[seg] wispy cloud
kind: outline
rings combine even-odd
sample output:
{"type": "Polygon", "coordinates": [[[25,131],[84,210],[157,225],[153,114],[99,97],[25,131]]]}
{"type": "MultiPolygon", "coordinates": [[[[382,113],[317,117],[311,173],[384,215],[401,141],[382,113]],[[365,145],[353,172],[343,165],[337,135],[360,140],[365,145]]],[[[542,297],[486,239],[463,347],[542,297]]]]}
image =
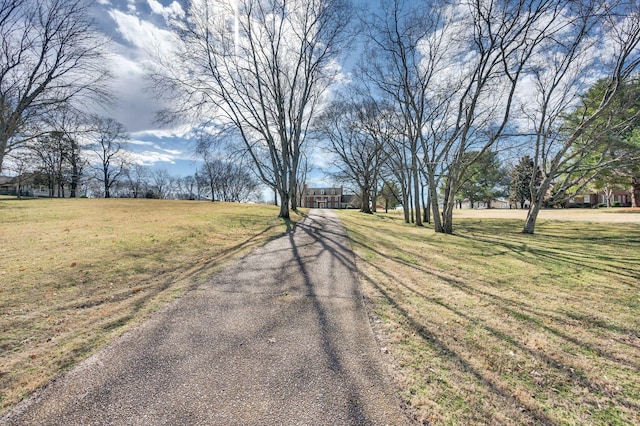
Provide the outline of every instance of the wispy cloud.
{"type": "Polygon", "coordinates": [[[123,37],[127,41],[134,47],[141,49],[145,53],[152,47],[172,42],[173,37],[170,31],[158,27],[150,21],[142,19],[139,17],[130,13],[126,13],[117,9],[112,9],[109,14],[115,22],[117,30],[123,37]]]}
{"type": "Polygon", "coordinates": [[[150,141],[134,140],[129,140],[128,143],[132,145],[141,146],[152,146],[156,145],[154,143],[150,141]]]}
{"type": "Polygon", "coordinates": [[[181,5],[176,1],[174,1],[169,5],[165,7],[159,1],[155,0],[148,0],[148,3],[153,13],[161,15],[166,19],[174,18],[179,17],[184,17],[185,13],[181,5]]]}
{"type": "Polygon", "coordinates": [[[149,129],[138,131],[131,133],[131,137],[142,138],[152,138],[163,139],[167,138],[176,139],[191,139],[193,131],[191,127],[187,126],[181,126],[172,128],[164,129],[149,129]]]}
{"type": "Polygon", "coordinates": [[[141,165],[150,166],[154,166],[159,165],[156,163],[165,163],[174,164],[179,159],[172,155],[155,151],[145,151],[141,152],[133,152],[128,155],[134,163],[141,165]]]}

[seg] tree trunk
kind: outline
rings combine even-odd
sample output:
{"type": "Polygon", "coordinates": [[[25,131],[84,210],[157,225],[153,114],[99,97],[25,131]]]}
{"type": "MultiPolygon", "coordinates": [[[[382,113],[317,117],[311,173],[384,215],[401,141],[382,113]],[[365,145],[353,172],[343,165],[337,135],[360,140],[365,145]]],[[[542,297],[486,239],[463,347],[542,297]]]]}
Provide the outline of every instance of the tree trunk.
{"type": "Polygon", "coordinates": [[[370,196],[369,189],[367,188],[361,188],[362,200],[361,212],[369,214],[372,214],[372,211],[370,207],[370,196]]]}
{"type": "Polygon", "coordinates": [[[611,187],[607,186],[606,185],[603,189],[603,193],[605,197],[607,207],[611,207],[612,206],[613,190],[611,187]]]}
{"type": "Polygon", "coordinates": [[[435,232],[443,232],[442,223],[438,203],[437,193],[437,189],[434,185],[430,184],[429,187],[429,197],[431,206],[434,228],[435,232]]]}
{"type": "Polygon", "coordinates": [[[70,188],[70,198],[77,198],[78,178],[77,173],[74,171],[72,176],[70,188]]]}
{"type": "Polygon", "coordinates": [[[104,197],[106,198],[110,198],[109,183],[109,179],[108,170],[105,168],[103,168],[103,174],[104,182],[103,180],[104,192],[104,197]]]}
{"type": "Polygon", "coordinates": [[[279,190],[280,200],[280,212],[278,216],[279,218],[288,219],[290,218],[289,202],[290,202],[289,194],[285,191],[279,190]]]}
{"type": "Polygon", "coordinates": [[[632,180],[631,197],[632,195],[632,206],[635,207],[640,207],[640,177],[633,177],[632,180]]]}
{"type": "Polygon", "coordinates": [[[537,219],[538,214],[541,208],[542,200],[539,200],[534,203],[531,203],[522,233],[527,234],[534,234],[535,227],[537,219]]]}
{"type": "Polygon", "coordinates": [[[423,226],[422,219],[421,197],[420,182],[418,171],[416,155],[413,155],[412,164],[412,169],[414,185],[414,191],[415,195],[414,200],[414,207],[416,220],[415,225],[418,226],[423,226]]]}
{"type": "Polygon", "coordinates": [[[453,217],[454,203],[454,199],[449,198],[443,207],[442,218],[442,232],[448,234],[453,234],[453,217]]]}
{"type": "MultiPolygon", "coordinates": [[[[19,174],[18,176],[18,180],[16,190],[16,195],[18,199],[21,199],[22,197],[22,174],[19,174]]],[[[1,173],[1,169],[0,167],[0,171],[1,173]]]]}
{"type": "Polygon", "coordinates": [[[408,201],[410,219],[410,223],[415,223],[414,214],[414,207],[413,209],[414,204],[413,199],[413,194],[410,188],[409,190],[408,196],[409,198],[409,203],[408,201]]]}
{"type": "Polygon", "coordinates": [[[426,198],[425,199],[424,192],[424,185],[422,188],[422,200],[423,212],[424,216],[421,220],[425,223],[431,223],[431,219],[429,216],[430,209],[429,202],[429,197],[428,193],[426,198]]]}
{"type": "Polygon", "coordinates": [[[5,157],[5,153],[8,142],[7,138],[5,137],[4,132],[1,132],[0,137],[0,175],[2,174],[4,157],[5,157]]]}
{"type": "Polygon", "coordinates": [[[405,188],[402,189],[403,207],[403,211],[405,223],[410,223],[409,210],[409,199],[408,194],[405,188]]]}
{"type": "Polygon", "coordinates": [[[444,193],[442,211],[442,221],[440,229],[435,231],[452,235],[453,231],[453,212],[455,204],[455,193],[454,189],[456,185],[454,181],[455,176],[452,174],[450,174],[446,182],[444,193]]]}
{"type": "Polygon", "coordinates": [[[290,194],[290,206],[292,211],[297,212],[298,210],[298,200],[297,196],[298,192],[297,184],[297,180],[293,178],[293,176],[292,175],[290,182],[291,182],[289,194],[290,194]]]}

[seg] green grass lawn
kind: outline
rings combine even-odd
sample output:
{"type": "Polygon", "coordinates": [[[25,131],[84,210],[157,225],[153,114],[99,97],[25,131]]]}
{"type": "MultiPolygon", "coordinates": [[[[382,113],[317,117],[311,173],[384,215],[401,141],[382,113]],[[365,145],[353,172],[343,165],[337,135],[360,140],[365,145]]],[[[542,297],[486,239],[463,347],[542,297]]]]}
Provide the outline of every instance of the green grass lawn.
{"type": "Polygon", "coordinates": [[[577,221],[575,212],[554,213],[553,220],[540,219],[535,236],[521,234],[522,219],[490,219],[491,212],[456,220],[455,235],[436,234],[430,229],[405,225],[398,214],[367,215],[341,211],[340,216],[352,240],[374,328],[400,394],[419,420],[439,424],[640,424],[640,214],[635,222],[609,223],[607,213],[589,212],[591,222],[577,221]]]}
{"type": "Polygon", "coordinates": [[[278,207],[188,201],[93,199],[60,200],[56,199],[24,200],[0,198],[0,412],[6,409],[142,320],[171,300],[203,282],[225,263],[281,234],[292,224],[277,219],[278,207]]]}

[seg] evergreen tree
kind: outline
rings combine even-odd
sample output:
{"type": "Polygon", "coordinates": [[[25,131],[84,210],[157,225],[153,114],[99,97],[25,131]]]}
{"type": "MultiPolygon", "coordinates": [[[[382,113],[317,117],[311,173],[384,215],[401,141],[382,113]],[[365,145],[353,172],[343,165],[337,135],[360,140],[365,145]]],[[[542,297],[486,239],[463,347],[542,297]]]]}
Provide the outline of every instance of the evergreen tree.
{"type": "Polygon", "coordinates": [[[480,201],[485,202],[489,208],[493,200],[501,196],[505,196],[505,188],[508,187],[508,174],[501,166],[497,153],[491,151],[487,151],[483,153],[475,152],[469,152],[468,158],[474,160],[467,166],[457,193],[457,200],[469,200],[473,209],[475,203],[480,201]]]}
{"type": "MultiPolygon", "coordinates": [[[[527,201],[531,202],[532,196],[532,176],[534,176],[534,161],[528,156],[524,156],[516,166],[511,170],[510,197],[510,201],[520,205],[520,208],[524,208],[526,200],[527,201]]],[[[536,175],[536,181],[533,186],[534,190],[538,186],[542,178],[540,171],[536,175]]]]}

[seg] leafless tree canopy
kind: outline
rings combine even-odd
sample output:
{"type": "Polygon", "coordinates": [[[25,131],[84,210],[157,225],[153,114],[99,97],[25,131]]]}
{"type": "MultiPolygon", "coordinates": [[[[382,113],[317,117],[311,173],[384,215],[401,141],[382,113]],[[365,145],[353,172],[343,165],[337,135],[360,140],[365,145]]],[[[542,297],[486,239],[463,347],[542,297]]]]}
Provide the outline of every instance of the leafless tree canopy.
{"type": "Polygon", "coordinates": [[[93,143],[88,147],[95,154],[94,165],[95,177],[102,185],[104,197],[111,198],[111,188],[126,174],[129,164],[125,148],[129,138],[125,128],[121,123],[114,119],[95,116],[93,120],[91,131],[89,133],[89,138],[93,143]]]}
{"type": "Polygon", "coordinates": [[[89,14],[91,2],[82,0],[3,0],[0,4],[0,172],[6,154],[40,133],[41,117],[62,105],[83,100],[100,101],[108,97],[104,83],[108,75],[105,59],[105,39],[94,30],[89,14]]]}
{"type": "MultiPolygon", "coordinates": [[[[539,142],[558,132],[564,116],[576,107],[577,95],[598,77],[609,80],[600,106],[587,114],[572,136],[562,135],[563,148],[544,149],[559,161],[582,133],[595,122],[619,90],[621,83],[638,71],[639,14],[636,2],[622,0],[607,2],[592,0],[577,2],[554,0],[495,0],[417,3],[400,0],[381,2],[381,13],[372,14],[368,22],[368,49],[361,68],[364,86],[377,97],[393,103],[399,118],[402,149],[396,149],[397,157],[389,157],[390,162],[404,165],[404,175],[412,184],[413,207],[417,213],[421,208],[422,187],[428,187],[428,202],[436,232],[453,233],[452,216],[456,195],[466,169],[510,134],[535,134],[539,142]]],[[[420,225],[420,215],[416,214],[416,224],[420,225]]]]}
{"type": "Polygon", "coordinates": [[[162,65],[154,73],[154,83],[159,92],[169,97],[174,104],[160,116],[167,121],[179,118],[195,119],[213,128],[234,128],[262,181],[278,191],[281,201],[280,217],[288,217],[290,206],[295,208],[298,170],[308,128],[328,87],[339,70],[334,59],[347,40],[345,36],[351,14],[345,0],[242,0],[238,1],[216,0],[197,0],[192,2],[184,20],[175,23],[180,45],[173,56],[161,58],[162,65]]]}
{"type": "Polygon", "coordinates": [[[340,180],[355,184],[359,191],[362,202],[361,212],[372,213],[372,208],[375,208],[379,177],[383,162],[386,157],[386,145],[389,141],[385,137],[385,111],[381,109],[379,103],[353,100],[353,102],[345,101],[333,103],[321,116],[318,125],[319,132],[328,142],[328,150],[337,157],[337,162],[333,165],[339,170],[336,177],[340,180]]]}

